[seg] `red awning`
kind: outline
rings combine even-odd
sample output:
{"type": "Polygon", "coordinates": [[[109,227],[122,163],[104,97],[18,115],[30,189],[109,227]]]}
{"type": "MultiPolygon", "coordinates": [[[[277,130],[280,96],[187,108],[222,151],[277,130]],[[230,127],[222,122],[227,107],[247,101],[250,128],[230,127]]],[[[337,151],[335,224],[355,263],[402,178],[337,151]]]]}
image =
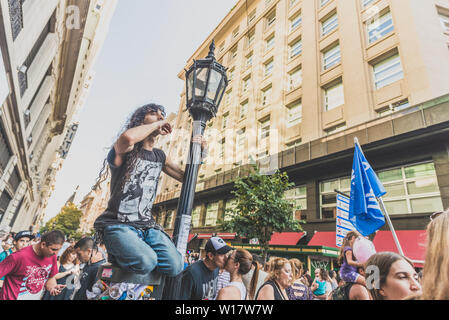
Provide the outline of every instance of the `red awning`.
{"type": "Polygon", "coordinates": [[[336,232],[316,232],[313,236],[311,240],[309,241],[308,246],[323,246],[335,248],[338,248],[336,244],[336,232]]]}
{"type": "Polygon", "coordinates": [[[195,234],[190,233],[188,237],[188,242],[190,242],[195,235],[195,234]]]}
{"type": "Polygon", "coordinates": [[[212,233],[208,233],[206,234],[198,234],[198,239],[207,239],[211,238],[213,234],[212,233]]]}
{"type": "Polygon", "coordinates": [[[271,238],[269,245],[296,245],[300,239],[304,236],[304,232],[285,232],[281,233],[274,233],[271,238]]]}
{"type": "MultiPolygon", "coordinates": [[[[221,238],[224,239],[231,239],[229,240],[235,239],[236,233],[216,233],[216,236],[221,238]]],[[[198,234],[198,239],[210,239],[213,235],[213,233],[205,233],[201,234],[198,234]]]]}
{"type": "MultiPolygon", "coordinates": [[[[425,258],[426,244],[426,230],[398,230],[396,232],[398,239],[400,245],[404,253],[404,255],[413,261],[416,267],[423,267],[422,260],[423,262],[425,258]]],[[[394,241],[393,234],[389,231],[378,231],[375,236],[373,242],[377,252],[390,251],[398,253],[398,250],[394,241]]]]}
{"type": "Polygon", "coordinates": [[[236,233],[217,233],[216,236],[221,238],[223,239],[227,239],[231,240],[235,239],[236,233]]]}

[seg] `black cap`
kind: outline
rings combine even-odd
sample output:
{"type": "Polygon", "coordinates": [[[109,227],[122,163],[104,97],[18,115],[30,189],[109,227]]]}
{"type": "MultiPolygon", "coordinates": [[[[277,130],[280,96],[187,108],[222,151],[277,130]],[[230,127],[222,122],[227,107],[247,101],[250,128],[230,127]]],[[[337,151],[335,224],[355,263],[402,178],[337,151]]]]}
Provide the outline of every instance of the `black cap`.
{"type": "Polygon", "coordinates": [[[30,241],[31,240],[34,239],[35,236],[29,231],[21,231],[17,233],[14,238],[14,241],[18,241],[20,239],[24,237],[28,237],[30,241]]]}
{"type": "Polygon", "coordinates": [[[219,237],[211,237],[207,242],[205,246],[205,251],[208,252],[220,254],[225,254],[230,251],[234,249],[233,248],[227,245],[224,241],[224,240],[219,237]]]}

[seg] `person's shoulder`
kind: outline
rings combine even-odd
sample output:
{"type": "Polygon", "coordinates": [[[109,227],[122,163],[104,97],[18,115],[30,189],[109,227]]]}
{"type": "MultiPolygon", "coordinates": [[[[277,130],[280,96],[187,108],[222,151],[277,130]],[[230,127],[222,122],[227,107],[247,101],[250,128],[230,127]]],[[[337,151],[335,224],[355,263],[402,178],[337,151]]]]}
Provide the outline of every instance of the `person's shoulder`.
{"type": "Polygon", "coordinates": [[[240,290],[237,286],[233,285],[229,285],[221,289],[219,293],[221,299],[228,300],[234,297],[240,297],[240,290]]]}
{"type": "Polygon", "coordinates": [[[352,283],[350,284],[349,293],[349,299],[352,300],[370,300],[370,295],[368,289],[364,286],[360,284],[356,283],[352,283]]]}

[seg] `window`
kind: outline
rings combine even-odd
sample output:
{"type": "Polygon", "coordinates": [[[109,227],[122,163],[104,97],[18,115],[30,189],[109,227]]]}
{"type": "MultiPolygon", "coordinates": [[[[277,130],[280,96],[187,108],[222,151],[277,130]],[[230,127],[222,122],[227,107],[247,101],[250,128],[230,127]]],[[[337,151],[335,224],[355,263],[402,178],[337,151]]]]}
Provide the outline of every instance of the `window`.
{"type": "Polygon", "coordinates": [[[233,80],[235,73],[235,67],[233,67],[233,68],[229,70],[228,75],[228,79],[229,81],[233,80]]]}
{"type": "Polygon", "coordinates": [[[341,59],[341,55],[340,48],[339,44],[329,49],[323,53],[323,70],[326,70],[339,63],[340,63],[341,59]]]}
{"type": "Polygon", "coordinates": [[[169,210],[169,212],[168,210],[165,217],[164,228],[171,228],[173,219],[173,210],[169,210]]]}
{"type": "Polygon", "coordinates": [[[270,60],[270,61],[264,64],[264,77],[268,77],[269,76],[273,73],[274,61],[275,60],[270,60]]]}
{"type": "Polygon", "coordinates": [[[325,6],[330,0],[320,0],[320,3],[321,7],[325,6]]]}
{"type": "Polygon", "coordinates": [[[377,0],[361,0],[362,2],[363,7],[366,8],[367,6],[377,0]]]}
{"type": "Polygon", "coordinates": [[[441,13],[439,15],[441,24],[445,32],[449,32],[449,16],[447,15],[445,15],[441,13]]]}
{"type": "Polygon", "coordinates": [[[255,9],[249,14],[248,19],[248,24],[250,24],[256,17],[256,9],[255,9]]]}
{"type": "Polygon", "coordinates": [[[20,32],[23,28],[23,11],[22,6],[24,1],[14,0],[9,0],[8,2],[10,19],[12,35],[12,37],[14,42],[20,32]]]}
{"type": "Polygon", "coordinates": [[[225,94],[225,105],[229,105],[231,103],[232,99],[232,89],[228,91],[225,94]]]}
{"type": "Polygon", "coordinates": [[[276,11],[271,12],[268,16],[267,14],[266,21],[266,29],[267,29],[273,25],[274,25],[274,24],[276,20],[276,11]]]}
{"type": "Polygon", "coordinates": [[[260,152],[257,154],[257,159],[259,160],[269,155],[269,151],[267,150],[260,152]]]}
{"type": "Polygon", "coordinates": [[[301,101],[300,101],[288,106],[287,107],[288,111],[287,112],[287,128],[291,127],[300,123],[301,123],[302,119],[302,105],[301,101]]]}
{"type": "Polygon", "coordinates": [[[286,144],[287,149],[292,148],[298,146],[302,143],[302,139],[298,139],[294,141],[286,144]]]}
{"type": "Polygon", "coordinates": [[[229,115],[229,112],[227,112],[227,113],[223,115],[222,124],[222,129],[225,129],[226,128],[229,115]]]}
{"type": "Polygon", "coordinates": [[[337,107],[344,104],[344,93],[343,84],[341,80],[339,82],[325,89],[325,110],[328,111],[337,107]]]}
{"type": "Polygon", "coordinates": [[[232,33],[232,37],[233,39],[237,38],[237,37],[239,34],[239,25],[238,27],[234,29],[232,33]]]}
{"type": "Polygon", "coordinates": [[[272,88],[272,86],[270,86],[267,88],[262,90],[262,106],[266,106],[266,105],[270,104],[271,100],[272,88]]]}
{"type": "Polygon", "coordinates": [[[302,217],[300,217],[300,212],[297,211],[306,210],[307,208],[307,190],[306,186],[299,186],[294,188],[290,189],[285,192],[285,199],[290,201],[292,204],[292,210],[293,218],[298,220],[302,217]]]}
{"type": "Polygon", "coordinates": [[[205,226],[215,226],[217,222],[218,214],[218,202],[214,202],[207,205],[206,214],[205,226]]]}
{"type": "Polygon", "coordinates": [[[192,211],[192,223],[191,221],[193,228],[195,228],[200,227],[200,223],[201,207],[202,206],[198,205],[194,207],[192,211]]]}
{"type": "Polygon", "coordinates": [[[237,162],[243,161],[244,157],[246,144],[247,140],[246,132],[246,128],[243,128],[237,131],[236,148],[236,158],[237,162]]]}
{"type": "Polygon", "coordinates": [[[344,123],[325,129],[326,136],[327,135],[333,134],[344,130],[347,128],[346,123],[344,123]]]}
{"type": "Polygon", "coordinates": [[[269,137],[270,125],[270,118],[266,118],[268,119],[262,120],[259,122],[260,128],[260,140],[264,139],[268,137],[269,137]]]}
{"type": "Polygon", "coordinates": [[[389,214],[427,213],[428,212],[442,211],[443,208],[434,165],[433,161],[424,163],[414,164],[377,172],[378,176],[385,188],[387,192],[383,197],[386,209],[389,214]]]}
{"type": "Polygon", "coordinates": [[[378,111],[378,117],[381,117],[392,113],[398,111],[408,108],[410,105],[408,99],[401,101],[390,105],[378,111]]]}
{"type": "Polygon", "coordinates": [[[288,91],[290,91],[299,87],[302,83],[302,69],[300,68],[293,71],[288,74],[288,91]]]}
{"type": "Polygon", "coordinates": [[[269,37],[266,41],[266,47],[265,52],[267,52],[271,50],[274,47],[275,39],[274,33],[273,35],[269,37]]]}
{"type": "Polygon", "coordinates": [[[254,43],[255,37],[255,31],[253,30],[251,31],[250,31],[247,37],[247,47],[249,47],[254,43]]]}
{"type": "Polygon", "coordinates": [[[344,177],[342,178],[328,180],[320,182],[320,197],[321,219],[332,219],[336,218],[336,197],[337,193],[333,190],[337,190],[346,194],[350,194],[350,177],[344,177]]]}
{"type": "Polygon", "coordinates": [[[251,77],[250,75],[248,76],[242,80],[242,92],[244,93],[248,92],[249,89],[251,84],[251,77]]]}
{"type": "Polygon", "coordinates": [[[222,161],[224,159],[225,151],[225,143],[226,141],[224,137],[220,142],[220,150],[219,157],[222,161]]]}
{"type": "Polygon", "coordinates": [[[239,119],[242,119],[246,117],[247,110],[248,108],[248,101],[246,101],[240,105],[239,119]]]}
{"type": "Polygon", "coordinates": [[[381,61],[377,63],[373,66],[375,85],[376,89],[379,89],[399,80],[403,78],[403,72],[399,55],[395,53],[395,55],[381,61]]]}
{"type": "Polygon", "coordinates": [[[237,47],[233,47],[235,48],[231,49],[230,53],[229,62],[230,62],[234,61],[237,56],[237,47]]]}
{"type": "Polygon", "coordinates": [[[294,30],[300,26],[302,22],[302,17],[301,12],[294,16],[294,17],[290,19],[290,32],[294,30]]]}
{"type": "Polygon", "coordinates": [[[248,68],[252,66],[253,55],[252,51],[250,54],[246,56],[246,67],[248,68]]]}
{"type": "Polygon", "coordinates": [[[235,209],[237,205],[237,200],[235,199],[227,199],[225,203],[225,208],[224,221],[227,221],[232,220],[233,216],[237,213],[235,210],[235,209]]]}
{"type": "Polygon", "coordinates": [[[379,16],[381,17],[376,17],[366,23],[367,26],[368,40],[369,43],[373,43],[387,34],[393,31],[394,29],[391,12],[389,11],[379,16]]]}
{"type": "Polygon", "coordinates": [[[219,54],[223,52],[224,51],[225,43],[223,42],[219,47],[219,54]]]}
{"type": "Polygon", "coordinates": [[[334,13],[334,14],[325,20],[321,23],[322,28],[321,29],[321,35],[324,36],[328,34],[332,31],[338,27],[338,22],[337,13],[334,13]]]}
{"type": "Polygon", "coordinates": [[[291,45],[289,47],[289,57],[290,59],[293,58],[302,53],[302,43],[301,39],[299,39],[291,45]]]}

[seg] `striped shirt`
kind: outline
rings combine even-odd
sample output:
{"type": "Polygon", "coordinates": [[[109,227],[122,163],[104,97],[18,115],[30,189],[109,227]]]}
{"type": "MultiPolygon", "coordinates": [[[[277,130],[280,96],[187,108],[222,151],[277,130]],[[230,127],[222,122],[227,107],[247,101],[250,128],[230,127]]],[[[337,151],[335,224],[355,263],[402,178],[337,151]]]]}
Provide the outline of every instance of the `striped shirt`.
{"type": "Polygon", "coordinates": [[[216,299],[220,290],[225,287],[229,285],[230,281],[230,273],[225,270],[224,270],[219,273],[219,274],[217,282],[217,289],[214,297],[213,300],[217,300],[216,299]]]}

